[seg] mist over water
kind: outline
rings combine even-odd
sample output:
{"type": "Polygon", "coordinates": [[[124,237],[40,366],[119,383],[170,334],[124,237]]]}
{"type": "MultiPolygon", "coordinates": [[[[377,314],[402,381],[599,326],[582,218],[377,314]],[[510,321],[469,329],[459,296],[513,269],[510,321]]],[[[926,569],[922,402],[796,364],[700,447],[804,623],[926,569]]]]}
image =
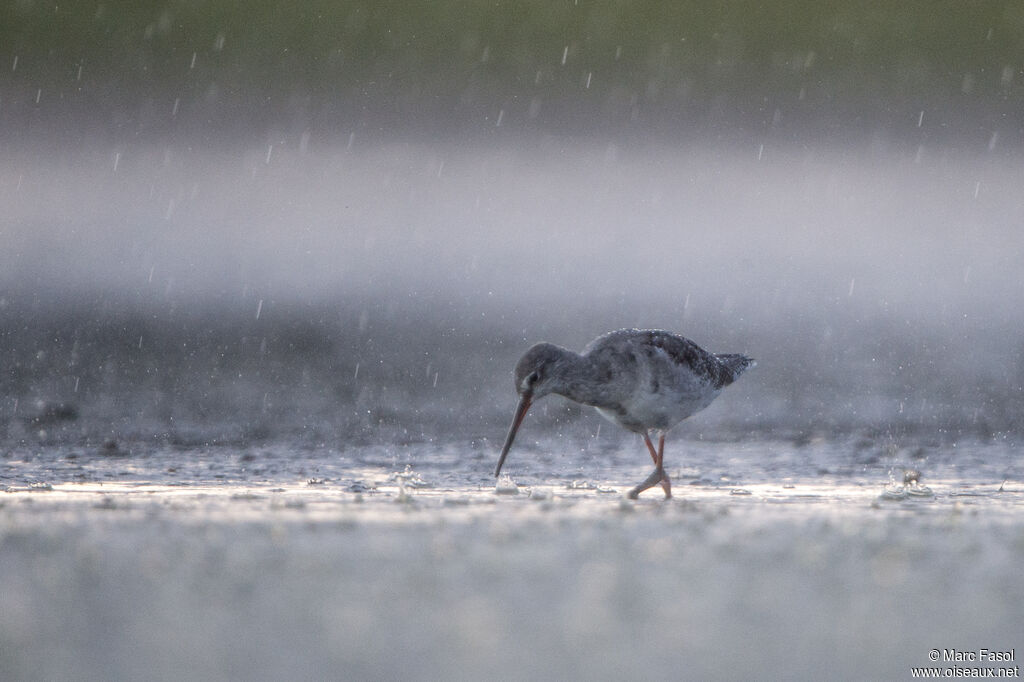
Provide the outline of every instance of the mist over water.
{"type": "MultiPolygon", "coordinates": [[[[5,8],[0,75],[0,358],[0,422],[10,444],[229,443],[482,442],[500,438],[515,400],[509,372],[526,347],[543,339],[577,349],[605,330],[653,326],[683,333],[714,352],[745,352],[760,365],[679,433],[690,438],[833,438],[859,433],[900,441],[953,442],[963,437],[1016,442],[1024,404],[1022,177],[1019,103],[1024,95],[1015,49],[1023,24],[1015,4],[960,8],[925,22],[902,8],[860,14],[809,2],[754,9],[709,5],[658,18],[633,5],[500,8],[325,5],[302,14],[258,2],[246,11],[144,3],[123,14],[85,5],[52,10],[28,1],[5,8]]],[[[600,422],[589,412],[553,397],[537,420],[537,433],[594,436],[600,422]]]]}
{"type": "Polygon", "coordinates": [[[10,359],[4,413],[10,421],[39,401],[76,403],[87,416],[99,405],[130,430],[153,436],[187,426],[213,440],[293,431],[297,424],[343,436],[357,423],[372,429],[384,414],[422,435],[500,430],[514,399],[508,374],[519,354],[537,340],[578,348],[605,330],[629,326],[670,328],[717,352],[746,352],[760,364],[699,420],[762,436],[905,429],[936,439],[1018,431],[1024,366],[1021,196],[1024,171],[1011,160],[984,154],[728,144],[687,141],[627,146],[593,140],[533,139],[490,145],[428,140],[342,145],[301,137],[258,148],[121,147],[33,157],[23,149],[4,162],[3,336],[4,356],[10,359]]]}

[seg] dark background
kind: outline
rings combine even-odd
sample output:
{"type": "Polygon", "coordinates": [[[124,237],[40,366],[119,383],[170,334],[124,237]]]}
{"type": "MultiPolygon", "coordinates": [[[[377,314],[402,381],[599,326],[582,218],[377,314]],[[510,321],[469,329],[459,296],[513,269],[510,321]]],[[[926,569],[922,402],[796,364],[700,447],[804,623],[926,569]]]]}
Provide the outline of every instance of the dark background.
{"type": "Polygon", "coordinates": [[[852,143],[862,136],[880,136],[897,144],[937,141],[968,147],[987,144],[993,132],[1000,132],[1003,148],[1019,146],[1022,87],[1020,70],[1024,9],[1016,2],[724,2],[668,4],[657,2],[373,2],[116,2],[56,4],[19,0],[0,8],[0,44],[6,73],[0,114],[8,140],[46,131],[66,142],[161,138],[182,133],[208,142],[274,132],[332,137],[358,130],[380,137],[399,133],[461,137],[472,132],[491,139],[498,114],[508,132],[633,137],[690,135],[759,136],[786,141],[837,140],[852,143]]]}

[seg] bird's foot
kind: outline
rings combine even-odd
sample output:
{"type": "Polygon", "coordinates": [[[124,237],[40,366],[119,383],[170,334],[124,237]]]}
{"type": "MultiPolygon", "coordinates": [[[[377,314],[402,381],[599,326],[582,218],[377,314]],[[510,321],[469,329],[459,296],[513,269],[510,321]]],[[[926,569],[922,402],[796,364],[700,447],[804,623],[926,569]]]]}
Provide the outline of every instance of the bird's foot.
{"type": "Polygon", "coordinates": [[[629,499],[637,499],[640,493],[660,483],[665,493],[666,499],[671,498],[671,485],[668,477],[663,468],[659,468],[654,471],[641,483],[632,489],[627,495],[629,499]]]}

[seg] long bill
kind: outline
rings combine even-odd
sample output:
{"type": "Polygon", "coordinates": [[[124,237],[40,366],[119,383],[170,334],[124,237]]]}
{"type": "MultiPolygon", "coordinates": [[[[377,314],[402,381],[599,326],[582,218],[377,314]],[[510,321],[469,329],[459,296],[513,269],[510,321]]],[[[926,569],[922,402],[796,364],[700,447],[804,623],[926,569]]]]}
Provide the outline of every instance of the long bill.
{"type": "Polygon", "coordinates": [[[495,477],[499,476],[503,464],[515,438],[518,429],[532,402],[532,396],[527,394],[521,397],[503,447],[494,473],[495,477]]]}

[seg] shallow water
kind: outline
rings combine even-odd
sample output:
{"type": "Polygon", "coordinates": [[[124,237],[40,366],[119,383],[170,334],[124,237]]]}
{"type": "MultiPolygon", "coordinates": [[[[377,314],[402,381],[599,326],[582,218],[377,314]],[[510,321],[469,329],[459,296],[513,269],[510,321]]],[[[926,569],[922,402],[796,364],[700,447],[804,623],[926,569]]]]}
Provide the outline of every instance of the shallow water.
{"type": "Polygon", "coordinates": [[[1012,448],[972,445],[866,457],[864,443],[678,442],[689,457],[673,468],[676,498],[666,502],[656,489],[632,503],[622,493],[648,472],[640,444],[628,439],[625,446],[575,450],[554,440],[513,451],[508,477],[494,485],[494,444],[340,449],[208,448],[131,455],[69,449],[9,455],[4,462],[0,517],[0,676],[5,679],[346,678],[620,678],[624,676],[718,679],[760,677],[904,678],[936,648],[1021,649],[1024,594],[1024,485],[1012,448]],[[902,456],[920,471],[927,493],[893,498],[902,487],[902,456]]]}

